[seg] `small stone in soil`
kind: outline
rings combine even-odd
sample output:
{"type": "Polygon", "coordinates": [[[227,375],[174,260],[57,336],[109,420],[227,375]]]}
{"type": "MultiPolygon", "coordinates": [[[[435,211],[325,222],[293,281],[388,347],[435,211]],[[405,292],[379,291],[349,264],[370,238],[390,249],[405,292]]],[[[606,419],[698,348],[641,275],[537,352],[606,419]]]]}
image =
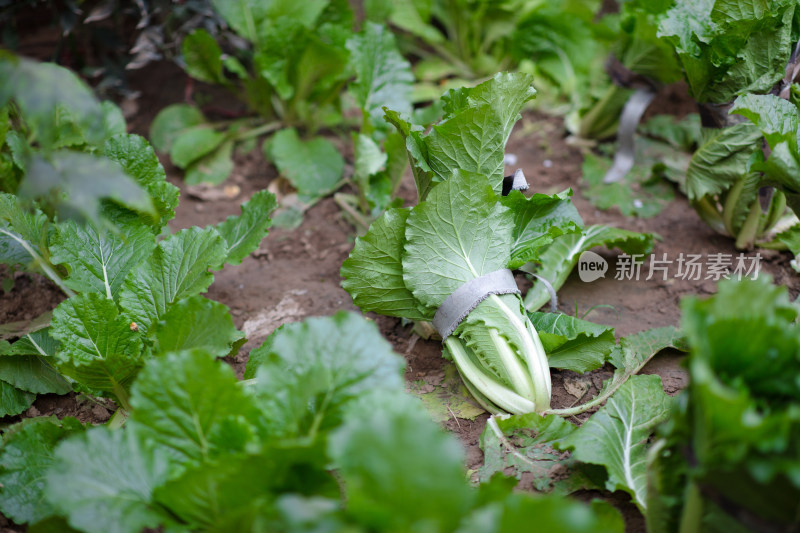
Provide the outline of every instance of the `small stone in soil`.
{"type": "Polygon", "coordinates": [[[564,387],[569,394],[579,399],[584,396],[591,386],[588,378],[580,377],[573,378],[569,377],[564,379],[564,387]]]}
{"type": "Polygon", "coordinates": [[[108,410],[104,407],[99,405],[95,405],[91,410],[93,415],[99,419],[101,419],[105,418],[109,416],[109,414],[108,410]]]}

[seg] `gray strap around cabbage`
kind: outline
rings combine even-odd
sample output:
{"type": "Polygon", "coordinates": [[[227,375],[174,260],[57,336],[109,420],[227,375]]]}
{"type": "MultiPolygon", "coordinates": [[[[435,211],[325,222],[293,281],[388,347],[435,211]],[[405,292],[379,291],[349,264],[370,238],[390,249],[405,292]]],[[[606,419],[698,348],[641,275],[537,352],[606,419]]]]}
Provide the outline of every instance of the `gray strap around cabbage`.
{"type": "Polygon", "coordinates": [[[635,133],[642,116],[660,88],[661,84],[641,74],[636,73],[627,68],[614,54],[610,54],[605,67],[613,83],[619,86],[636,90],[629,98],[622,110],[617,133],[618,147],[612,166],[604,177],[603,183],[613,183],[622,180],[634,165],[635,157],[635,133]]]}
{"type": "Polygon", "coordinates": [[[608,170],[603,179],[603,183],[612,183],[620,181],[633,168],[635,156],[635,133],[642,116],[657,93],[651,88],[642,88],[635,91],[630,97],[626,103],[621,114],[619,124],[617,136],[618,142],[618,148],[614,158],[612,167],[608,170]]]}
{"type": "Polygon", "coordinates": [[[512,272],[507,269],[501,269],[470,280],[465,283],[448,296],[436,312],[432,323],[444,340],[455,331],[459,325],[480,303],[491,295],[510,294],[520,294],[512,272]]]}

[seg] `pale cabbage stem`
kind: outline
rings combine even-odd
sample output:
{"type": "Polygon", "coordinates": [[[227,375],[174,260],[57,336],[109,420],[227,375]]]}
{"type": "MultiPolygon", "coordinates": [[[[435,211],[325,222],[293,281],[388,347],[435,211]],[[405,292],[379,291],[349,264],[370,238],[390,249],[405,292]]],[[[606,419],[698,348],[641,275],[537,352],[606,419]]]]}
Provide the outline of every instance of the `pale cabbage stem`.
{"type": "Polygon", "coordinates": [[[528,374],[532,381],[534,395],[532,399],[538,408],[536,412],[549,409],[551,393],[551,383],[549,367],[546,354],[536,331],[530,322],[526,325],[502,300],[498,295],[490,295],[493,300],[507,317],[510,326],[517,330],[519,336],[523,341],[523,345],[520,349],[528,368],[528,374]]]}
{"type": "Polygon", "coordinates": [[[526,368],[516,353],[512,350],[507,340],[499,334],[496,328],[488,328],[489,334],[502,364],[508,375],[511,382],[512,387],[516,393],[535,402],[535,397],[534,386],[526,368]]]}
{"type": "Polygon", "coordinates": [[[546,407],[543,409],[549,409],[552,390],[549,360],[536,330],[530,320],[526,318],[526,325],[529,330],[530,337],[536,348],[535,357],[532,353],[527,362],[528,367],[533,376],[542,378],[541,382],[546,390],[546,407]]]}
{"type": "MultiPolygon", "coordinates": [[[[526,374],[530,379],[533,389],[532,408],[524,410],[518,413],[541,412],[550,408],[551,382],[547,357],[535,330],[528,320],[527,327],[496,294],[492,294],[488,297],[496,303],[501,311],[508,319],[509,325],[518,331],[518,335],[522,340],[521,354],[528,367],[526,374]]],[[[467,265],[475,277],[479,277],[478,273],[471,263],[463,245],[459,239],[463,256],[467,258],[467,265]]],[[[493,401],[498,397],[494,394],[487,394],[472,377],[468,377],[484,395],[493,401]]],[[[510,393],[508,389],[491,379],[494,386],[510,393]]],[[[485,374],[478,369],[473,368],[482,379],[486,379],[485,374]]],[[[516,393],[512,394],[522,400],[531,401],[516,393]]],[[[448,347],[452,335],[447,339],[448,347]]],[[[498,406],[506,408],[497,401],[498,406]]],[[[469,364],[474,367],[474,365],[470,359],[469,364]]],[[[459,349],[463,350],[459,342],[459,349]]]]}
{"type": "Polygon", "coordinates": [[[461,373],[473,386],[499,407],[512,414],[522,414],[536,411],[536,405],[531,401],[517,394],[489,377],[476,366],[464,349],[461,340],[453,336],[448,336],[445,343],[461,373]]]}

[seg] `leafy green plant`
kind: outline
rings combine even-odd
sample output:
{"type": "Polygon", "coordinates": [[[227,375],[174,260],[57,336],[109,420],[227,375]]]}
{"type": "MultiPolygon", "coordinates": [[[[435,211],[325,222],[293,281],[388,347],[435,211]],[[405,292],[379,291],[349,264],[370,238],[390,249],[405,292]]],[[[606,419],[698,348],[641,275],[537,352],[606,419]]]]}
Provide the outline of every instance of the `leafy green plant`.
{"type": "Polygon", "coordinates": [[[119,109],[109,102],[100,103],[87,86],[68,70],[50,63],[39,63],[0,50],[0,75],[4,80],[0,95],[0,191],[17,194],[26,199],[41,199],[49,213],[58,213],[61,217],[97,220],[102,202],[109,201],[157,220],[174,206],[177,194],[162,186],[160,191],[151,190],[131,177],[117,164],[114,152],[125,132],[125,122],[119,109]],[[99,183],[94,179],[99,174],[106,178],[99,183]],[[157,205],[151,196],[157,197],[157,205]]]}
{"type": "MultiPolygon", "coordinates": [[[[226,306],[200,297],[214,279],[209,270],[220,270],[224,263],[238,264],[260,243],[270,224],[268,216],[275,205],[273,195],[263,190],[243,205],[241,217],[231,217],[216,226],[188,228],[158,241],[157,236],[164,227],[159,224],[154,228],[134,216],[116,218],[122,222],[114,232],[72,221],[53,223],[39,209],[32,213],[25,213],[12,195],[1,195],[5,227],[3,231],[16,246],[0,256],[1,263],[39,266],[70,297],[55,308],[50,327],[25,335],[5,350],[5,355],[16,356],[19,369],[29,365],[41,374],[40,379],[50,378],[50,364],[82,391],[112,397],[123,410],[129,410],[128,391],[133,379],[156,346],[161,350],[202,347],[220,357],[236,351],[244,341],[242,334],[235,329],[226,306]]],[[[143,152],[130,149],[125,153],[139,165],[138,177],[149,166],[154,180],[164,180],[163,171],[153,153],[142,138],[130,136],[125,139],[139,145],[143,152]]],[[[112,208],[102,214],[108,217],[118,215],[112,208]]],[[[30,386],[21,389],[33,392],[30,386]]]]}
{"type": "Polygon", "coordinates": [[[214,278],[208,269],[219,270],[225,263],[238,264],[258,245],[270,226],[269,214],[275,207],[274,195],[262,190],[242,206],[242,215],[204,229],[193,227],[169,236],[165,226],[178,202],[178,189],[166,182],[164,170],[150,145],[141,137],[124,133],[124,121],[114,126],[120,133],[92,129],[109,117],[122,119],[115,107],[99,104],[69,72],[59,67],[11,58],[0,64],[9,75],[2,101],[9,101],[6,139],[16,171],[20,176],[19,195],[0,192],[0,263],[41,273],[50,279],[69,297],[55,308],[51,319],[38,320],[37,328],[27,327],[17,333],[18,341],[0,346],[0,382],[4,396],[3,413],[15,415],[29,407],[37,393],[79,391],[112,397],[123,410],[129,410],[129,387],[145,360],[156,350],[202,347],[221,357],[240,347],[244,336],[235,329],[225,306],[201,297],[214,278]],[[60,91],[28,85],[49,77],[64,82],[60,91]],[[22,203],[24,193],[31,197],[47,193],[41,205],[22,203]],[[98,175],[107,180],[98,186],[98,175]]]}
{"type": "MultiPolygon", "coordinates": [[[[492,139],[494,147],[505,145],[521,106],[535,95],[528,76],[503,74],[475,88],[452,91],[445,97],[445,119],[425,136],[393,111],[387,111],[387,117],[405,137],[421,203],[412,209],[392,209],[374,223],[367,234],[358,243],[342,268],[343,284],[362,310],[417,320],[431,320],[441,303],[462,284],[516,262],[521,264],[543,243],[575,226],[569,206],[549,221],[546,215],[569,202],[565,197],[540,195],[529,203],[519,192],[510,198],[519,209],[515,210],[501,203],[503,169],[502,150],[482,150],[492,139]],[[527,216],[528,232],[523,224],[515,227],[515,216],[527,216]],[[476,113],[484,119],[479,123],[473,120],[476,113]]],[[[494,295],[483,301],[446,341],[448,352],[452,354],[463,378],[487,409],[520,412],[545,409],[549,406],[550,386],[544,352],[535,330],[521,311],[521,301],[516,295],[494,295]]]]}
{"type": "MultiPolygon", "coordinates": [[[[613,377],[605,382],[597,395],[574,406],[521,415],[490,417],[481,437],[484,462],[478,473],[479,480],[488,480],[499,471],[525,481],[536,491],[564,495],[580,490],[625,491],[643,513],[647,507],[647,454],[650,447],[648,440],[657,426],[669,416],[673,400],[663,391],[660,376],[638,374],[648,361],[664,349],[685,350],[685,344],[679,332],[673,327],[658,328],[627,336],[616,343],[612,328],[591,323],[566,315],[554,313],[533,313],[529,316],[537,329],[547,351],[550,365],[555,368],[570,370],[581,374],[598,370],[608,362],[614,369],[613,377]],[[576,426],[566,418],[599,408],[597,412],[576,426]]],[[[574,387],[572,394],[588,396],[592,377],[569,375],[574,387]]]]}
{"type": "Polygon", "coordinates": [[[418,77],[425,79],[426,75],[418,76],[423,70],[435,73],[437,79],[453,74],[470,79],[480,78],[508,68],[511,63],[511,34],[521,14],[531,9],[531,4],[537,4],[526,0],[505,0],[492,2],[480,0],[447,0],[391,2],[386,0],[373,0],[365,3],[365,10],[368,18],[381,22],[386,21],[400,30],[401,46],[405,53],[418,57],[422,61],[417,68],[418,77]]]}
{"type": "Polygon", "coordinates": [[[699,214],[709,225],[721,233],[735,237],[737,248],[747,248],[774,238],[773,227],[783,229],[797,222],[796,217],[786,217],[787,202],[795,213],[800,212],[800,204],[797,199],[800,183],[792,167],[797,168],[800,156],[797,151],[797,132],[798,110],[795,105],[776,96],[745,94],[736,99],[730,113],[746,116],[750,121],[719,130],[707,131],[701,146],[691,159],[686,179],[687,192],[699,214]],[[762,207],[762,195],[767,199],[766,209],[762,207]],[[768,148],[763,150],[762,141],[768,148]]]}
{"type": "MultiPolygon", "coordinates": [[[[464,283],[503,268],[516,269],[528,263],[548,264],[554,277],[572,269],[579,253],[558,254],[552,259],[545,255],[557,239],[575,235],[582,239],[582,222],[567,193],[550,196],[537,194],[527,198],[516,190],[503,197],[503,149],[522,106],[534,96],[530,75],[502,73],[474,88],[450,91],[443,97],[445,118],[428,133],[412,126],[394,111],[387,111],[387,117],[404,135],[421,202],[412,209],[391,209],[373,224],[365,236],[357,241],[349,259],[342,265],[343,286],[362,310],[415,320],[431,320],[446,298],[464,283]]],[[[549,368],[542,343],[518,296],[492,294],[468,313],[454,332],[445,339],[445,347],[474,396],[491,412],[541,412],[549,408],[549,368]]],[[[611,231],[591,243],[639,241],[644,247],[652,244],[650,236],[611,231]]]]}
{"type": "Polygon", "coordinates": [[[609,49],[611,56],[609,68],[612,77],[602,76],[606,83],[603,88],[588,96],[586,104],[566,119],[568,128],[583,138],[596,139],[605,139],[615,135],[623,107],[636,86],[654,88],[680,80],[681,73],[679,64],[670,45],[658,37],[659,22],[665,17],[671,1],[626,0],[620,3],[619,13],[605,15],[601,23],[609,34],[605,39],[611,42],[609,49]]]}
{"type": "Polygon", "coordinates": [[[777,117],[796,116],[797,110],[788,102],[779,102],[763,93],[789,89],[792,77],[784,78],[794,45],[800,35],[796,28],[796,1],[775,1],[761,9],[741,9],[737,3],[717,2],[696,3],[681,1],[675,3],[660,22],[659,35],[672,45],[681,64],[692,95],[702,106],[703,125],[715,128],[704,129],[701,142],[690,161],[685,181],[686,192],[701,218],[717,231],[735,237],[737,248],[750,248],[758,241],[769,240],[769,231],[784,215],[787,194],[794,195],[799,187],[780,167],[793,159],[788,148],[789,123],[777,125],[777,117]],[[782,144],[777,157],[762,153],[762,135],[769,145],[782,144]],[[728,115],[728,111],[748,117],[753,123],[736,120],[728,115]],[[738,96],[732,108],[731,101],[738,96]]]}
{"type": "Polygon", "coordinates": [[[566,116],[567,129],[573,130],[578,111],[588,108],[592,102],[605,88],[607,83],[603,70],[603,63],[608,53],[609,39],[613,33],[606,23],[606,19],[596,21],[601,2],[561,0],[548,2],[530,3],[530,10],[519,18],[511,39],[511,51],[519,70],[532,73],[537,81],[537,93],[536,108],[545,112],[566,116]]]}
{"type": "MultiPolygon", "coordinates": [[[[308,6],[286,1],[263,4],[244,2],[211,2],[229,26],[252,46],[252,52],[241,59],[225,53],[212,35],[203,29],[195,30],[183,40],[182,49],[186,71],[192,78],[225,87],[246,104],[248,111],[256,116],[217,122],[210,121],[199,108],[188,104],[175,104],[162,110],[151,125],[151,138],[157,150],[169,153],[174,164],[185,170],[187,183],[209,182],[218,183],[226,179],[234,167],[231,158],[235,147],[251,147],[255,138],[282,128],[302,127],[312,134],[321,127],[340,123],[340,94],[349,76],[347,41],[352,35],[352,13],[347,2],[314,1],[308,6]]],[[[297,139],[290,147],[309,150],[313,156],[317,154],[316,146],[325,146],[324,151],[336,150],[324,139],[313,139],[311,149],[297,139]]],[[[324,183],[330,190],[341,177],[340,173],[324,183]]]]}
{"type": "MultiPolygon", "coordinates": [[[[47,236],[48,216],[30,215],[19,208],[18,202],[29,203],[35,200],[50,218],[88,220],[101,227],[109,226],[109,220],[100,215],[103,210],[115,213],[112,218],[138,218],[152,225],[160,225],[173,216],[173,210],[177,202],[177,189],[153,176],[146,164],[140,175],[134,176],[127,160],[127,148],[147,161],[146,142],[125,136],[125,122],[119,109],[109,102],[99,102],[87,86],[68,70],[53,64],[40,63],[0,51],[0,72],[6,82],[0,90],[0,191],[18,195],[14,198],[3,195],[0,205],[0,252],[12,269],[19,264],[44,273],[59,285],[60,277],[52,265],[43,239],[47,236]],[[96,179],[99,174],[105,178],[101,181],[96,179]]],[[[14,284],[10,276],[3,283],[6,290],[14,284]]]]}
{"type": "Polygon", "coordinates": [[[251,355],[246,380],[238,383],[230,368],[203,349],[162,353],[148,361],[137,379],[131,395],[132,413],[123,428],[84,428],[76,421],[41,418],[24,421],[6,430],[0,452],[0,509],[14,521],[89,532],[114,530],[124,532],[158,527],[199,531],[356,531],[509,532],[533,521],[552,532],[623,531],[622,516],[608,504],[594,500],[590,506],[559,498],[511,493],[513,484],[499,477],[473,490],[464,477],[463,453],[456,440],[430,420],[420,402],[404,393],[403,361],[381,337],[375,326],[353,314],[340,314],[283,326],[251,355]]]}
{"type": "Polygon", "coordinates": [[[240,59],[225,53],[210,33],[198,29],[182,42],[187,74],[196,79],[225,87],[244,102],[252,116],[218,122],[209,120],[198,106],[177,103],[162,110],[151,125],[151,138],[158,151],[168,152],[173,163],[186,171],[186,183],[221,183],[233,169],[233,154],[237,149],[250,150],[259,136],[275,133],[263,143],[264,154],[297,191],[297,209],[302,210],[341,187],[346,163],[336,146],[329,139],[315,135],[321,127],[337,127],[350,120],[349,106],[361,116],[359,131],[353,137],[355,161],[353,175],[347,177],[356,190],[356,195],[339,195],[339,202],[362,226],[386,208],[394,198],[405,165],[398,135],[389,133],[380,108],[386,105],[410,113],[411,68],[398,52],[393,35],[378,24],[366,23],[360,32],[353,32],[353,15],[347,2],[324,0],[299,8],[291,2],[276,2],[266,6],[244,3],[215,2],[215,7],[235,31],[253,45],[252,53],[240,59]]]}
{"type": "MultiPolygon", "coordinates": [[[[529,200],[517,192],[507,199],[496,196],[485,176],[463,172],[454,174],[451,179],[432,188],[426,200],[412,209],[391,209],[371,227],[369,232],[359,241],[342,268],[343,286],[362,310],[417,320],[431,320],[438,308],[450,294],[466,282],[502,268],[521,264],[554,236],[574,229],[575,222],[569,211],[569,201],[566,197],[538,195],[529,200]],[[527,215],[525,224],[514,224],[527,215]],[[560,208],[566,213],[552,215],[560,208]]],[[[477,306],[445,341],[445,346],[476,399],[490,411],[528,412],[549,408],[550,380],[544,350],[534,328],[522,311],[522,301],[518,295],[492,295],[477,306]]]]}
{"type": "Polygon", "coordinates": [[[648,531],[779,531],[797,527],[800,486],[797,475],[800,458],[798,407],[800,398],[796,373],[800,349],[797,305],[789,301],[785,287],[773,286],[766,277],[753,281],[722,281],[716,295],[704,301],[693,297],[683,301],[682,325],[691,348],[688,363],[690,382],[673,409],[670,421],[662,426],[648,460],[648,531]]]}

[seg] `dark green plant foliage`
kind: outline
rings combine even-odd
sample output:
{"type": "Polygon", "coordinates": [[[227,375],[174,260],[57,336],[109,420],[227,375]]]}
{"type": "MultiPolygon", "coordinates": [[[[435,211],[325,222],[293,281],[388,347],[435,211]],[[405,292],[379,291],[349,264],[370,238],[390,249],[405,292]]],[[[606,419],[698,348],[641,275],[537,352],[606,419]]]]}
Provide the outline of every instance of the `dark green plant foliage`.
{"type": "Polygon", "coordinates": [[[210,270],[220,270],[225,263],[239,264],[265,237],[276,198],[266,191],[256,193],[242,208],[242,216],[233,216],[214,227],[185,229],[172,236],[165,230],[178,202],[178,189],[167,182],[163,168],[149,144],[139,136],[126,134],[124,121],[116,106],[98,102],[86,86],[68,71],[51,64],[40,64],[5,53],[0,58],[0,70],[8,81],[1,90],[3,147],[0,153],[9,155],[22,180],[16,195],[0,191],[0,263],[45,274],[69,297],[54,310],[51,328],[10,333],[18,341],[0,346],[0,390],[4,398],[2,415],[16,415],[28,408],[38,393],[64,393],[74,390],[113,397],[121,407],[127,408],[130,385],[153,351],[202,348],[221,357],[237,350],[244,343],[243,334],[235,328],[225,306],[201,297],[213,280],[210,270]]]}
{"type": "Polygon", "coordinates": [[[633,0],[620,3],[618,11],[598,17],[599,5],[568,1],[545,4],[527,18],[518,29],[514,40],[518,56],[531,58],[537,71],[556,87],[543,86],[543,93],[549,101],[548,94],[562,92],[560,100],[569,102],[564,108],[567,129],[581,137],[600,140],[613,137],[617,130],[620,113],[634,87],[646,84],[657,86],[674,82],[680,78],[680,68],[670,45],[657,35],[659,21],[664,17],[670,2],[650,2],[633,0]],[[603,69],[610,60],[610,68],[603,69]]]}
{"type": "Polygon", "coordinates": [[[682,187],[702,219],[718,232],[734,237],[738,249],[751,249],[755,244],[775,239],[770,231],[782,218],[787,205],[795,211],[799,211],[797,175],[798,162],[796,133],[797,111],[791,95],[797,90],[787,85],[784,79],[788,62],[799,36],[797,2],[790,0],[762,3],[727,1],[694,2],[678,0],[656,19],[659,37],[674,51],[693,97],[700,103],[723,107],[721,115],[703,121],[727,127],[703,130],[700,142],[690,161],[682,187]],[[736,100],[729,113],[743,115],[750,122],[742,122],[726,116],[727,105],[736,100]],[[787,101],[765,93],[776,94],[782,90],[787,93],[787,101]],[[775,188],[764,195],[765,188],[775,188]]]}
{"type": "Polygon", "coordinates": [[[748,93],[737,97],[730,111],[732,115],[742,115],[747,121],[719,129],[703,128],[699,145],[689,161],[682,187],[702,218],[717,231],[734,237],[738,248],[747,249],[758,243],[770,240],[774,237],[770,230],[784,219],[787,205],[796,215],[800,211],[798,171],[800,167],[797,137],[798,111],[796,104],[773,95],[761,95],[748,93]],[[763,189],[770,189],[768,206],[762,209],[760,197],[763,189]]]}
{"type": "MultiPolygon", "coordinates": [[[[314,134],[320,128],[341,123],[340,95],[351,76],[347,43],[353,36],[353,14],[347,2],[342,0],[322,0],[306,3],[279,1],[266,4],[243,1],[211,3],[231,29],[253,47],[247,50],[222,50],[216,36],[201,28],[194,31],[183,40],[181,48],[185,69],[195,79],[224,86],[247,105],[249,112],[257,116],[232,121],[229,125],[217,125],[207,119],[199,109],[183,104],[170,106],[161,112],[151,126],[151,138],[160,151],[169,151],[173,163],[187,171],[186,180],[190,183],[208,182],[219,183],[225,180],[233,169],[232,150],[240,143],[283,127],[301,127],[307,134],[314,134]]],[[[325,149],[334,149],[327,140],[319,139],[316,144],[325,144],[325,149]]],[[[315,198],[325,195],[328,191],[314,190],[315,198]]],[[[342,177],[340,169],[334,183],[342,177]]]]}
{"type": "Polygon", "coordinates": [[[346,0],[317,0],[300,4],[283,0],[264,4],[256,2],[214,2],[215,8],[237,34],[251,44],[252,50],[227,53],[212,34],[200,28],[183,40],[182,49],[186,72],[195,79],[223,86],[246,103],[250,117],[215,124],[196,107],[179,103],[162,110],[151,126],[151,139],[158,150],[169,153],[174,164],[186,170],[186,183],[221,183],[233,169],[232,153],[241,148],[251,149],[257,137],[280,130],[262,144],[263,153],[298,191],[300,211],[341,187],[347,177],[356,187],[358,195],[338,195],[337,201],[344,201],[369,219],[382,213],[394,200],[405,165],[398,137],[387,134],[388,125],[383,118],[382,106],[390,106],[410,115],[411,84],[414,80],[409,64],[398,52],[394,37],[384,26],[368,22],[356,33],[352,9],[346,0]],[[357,106],[362,116],[359,134],[354,134],[355,170],[353,176],[343,176],[346,163],[330,139],[316,135],[319,129],[352,125],[343,113],[342,102],[357,106]]]}
{"type": "Polygon", "coordinates": [[[6,431],[0,454],[0,510],[20,522],[41,525],[66,522],[79,532],[140,531],[142,527],[202,531],[356,531],[503,532],[535,522],[548,531],[623,531],[622,517],[611,505],[597,501],[589,505],[551,497],[511,494],[512,485],[498,477],[474,490],[465,478],[462,451],[457,440],[432,422],[420,401],[404,393],[403,360],[380,335],[376,327],[357,315],[341,312],[331,317],[311,319],[279,328],[254,355],[247,367],[252,380],[238,383],[230,368],[203,349],[163,353],[147,361],[133,388],[131,417],[122,428],[97,427],[86,430],[78,424],[47,418],[25,421],[6,431]],[[38,482],[20,485],[33,476],[38,482]]]}
{"type": "Polygon", "coordinates": [[[756,281],[727,281],[720,284],[717,295],[704,301],[692,297],[683,302],[683,327],[691,347],[688,363],[690,384],[673,411],[671,420],[659,432],[661,438],[650,457],[648,526],[654,531],[726,531],[732,523],[736,531],[786,530],[797,526],[800,495],[800,387],[796,374],[800,351],[800,332],[797,325],[798,307],[789,301],[785,288],[774,286],[764,277],[756,281]]]}
{"type": "Polygon", "coordinates": [[[798,4],[793,0],[780,0],[764,3],[729,1],[692,2],[685,0],[677,0],[659,23],[658,33],[672,45],[677,54],[693,97],[699,102],[725,103],[744,93],[766,94],[784,75],[784,70],[798,37],[795,12],[798,4]]]}
{"type": "Polygon", "coordinates": [[[391,24],[398,32],[401,48],[407,56],[419,58],[416,69],[420,79],[430,82],[452,75],[471,80],[480,79],[513,67],[522,59],[534,58],[550,62],[541,72],[561,78],[571,65],[558,65],[553,56],[560,55],[562,60],[574,50],[570,48],[565,55],[563,48],[569,48],[569,37],[583,34],[600,2],[583,2],[565,1],[541,3],[522,0],[477,1],[469,0],[443,0],[394,2],[387,0],[370,0],[365,3],[365,14],[369,20],[391,24]],[[547,24],[548,19],[566,30],[566,36],[557,35],[547,24]]]}

